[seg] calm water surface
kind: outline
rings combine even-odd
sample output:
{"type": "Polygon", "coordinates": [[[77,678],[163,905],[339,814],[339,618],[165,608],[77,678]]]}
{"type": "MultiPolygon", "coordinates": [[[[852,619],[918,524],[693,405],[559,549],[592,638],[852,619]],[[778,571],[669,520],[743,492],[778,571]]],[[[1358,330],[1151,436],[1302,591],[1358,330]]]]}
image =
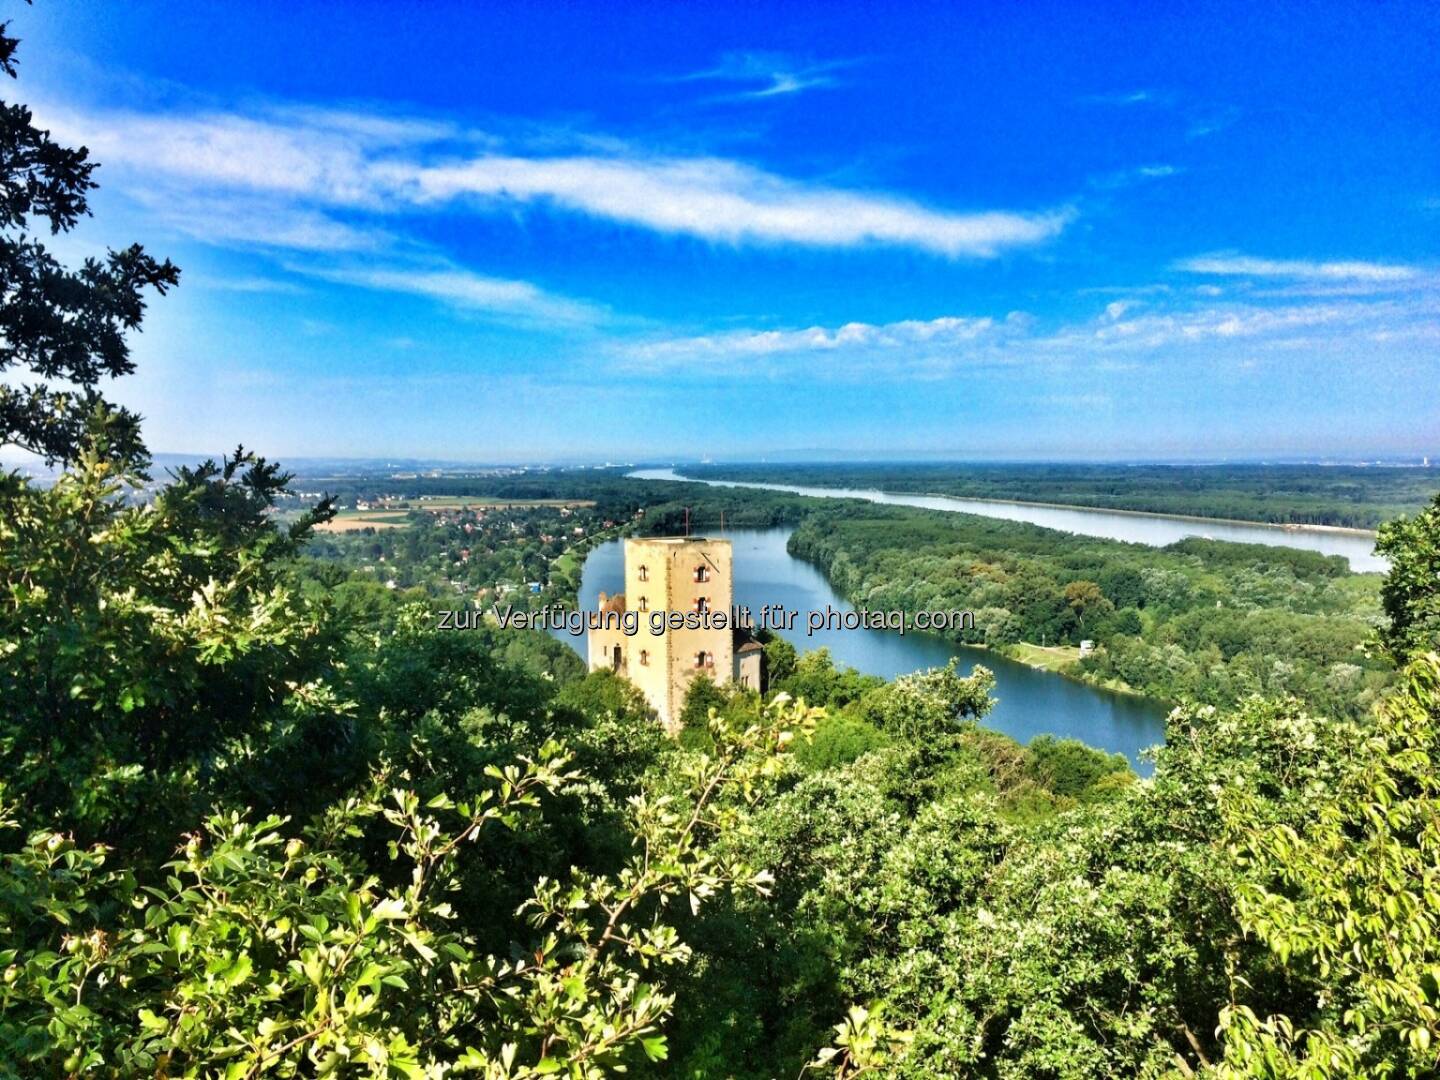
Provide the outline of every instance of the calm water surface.
{"type": "MultiPolygon", "coordinates": [[[[960,657],[962,673],[978,662],[995,672],[997,703],[984,723],[1025,743],[1042,732],[1076,738],[1107,751],[1124,753],[1143,776],[1152,769],[1138,758],[1143,749],[1163,741],[1165,709],[1151,702],[1086,686],[1056,674],[1035,669],[982,649],[957,645],[929,635],[878,630],[829,630],[806,636],[804,612],[831,607],[842,612],[853,610],[814,567],[790,555],[786,549],[790,529],[730,531],[725,535],[734,545],[735,602],[756,612],[767,603],[802,612],[795,629],[782,634],[801,652],[827,647],[838,664],[886,678],[947,664],[951,657],[960,657]]],[[[594,610],[599,592],[623,591],[623,543],[610,541],[595,548],[585,561],[578,601],[581,610],[594,610]]],[[[560,637],[585,656],[585,640],[560,633],[560,637]]]]}
{"type": "Polygon", "coordinates": [[[1373,536],[1323,530],[1235,523],[1159,515],[1141,515],[1094,509],[1041,506],[1012,502],[910,494],[892,494],[876,490],[744,482],[701,480],[682,476],[669,469],[643,469],[628,474],[637,479],[680,481],[785,492],[821,498],[852,498],[882,504],[910,506],[1026,522],[1068,532],[1162,547],[1191,536],[1202,536],[1210,539],[1290,547],[1346,557],[1355,572],[1385,572],[1389,564],[1373,552],[1373,536]]]}

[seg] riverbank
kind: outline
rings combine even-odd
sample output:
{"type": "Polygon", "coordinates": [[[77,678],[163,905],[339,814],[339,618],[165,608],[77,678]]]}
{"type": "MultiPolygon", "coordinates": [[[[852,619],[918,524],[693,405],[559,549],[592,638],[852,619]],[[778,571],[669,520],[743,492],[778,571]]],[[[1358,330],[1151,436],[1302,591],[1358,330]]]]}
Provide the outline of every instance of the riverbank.
{"type": "MultiPolygon", "coordinates": [[[[1057,675],[1085,685],[1125,695],[1158,705],[1168,704],[1142,692],[1119,679],[1098,679],[1090,675],[1077,673],[1071,668],[1080,660],[1080,649],[1076,646],[1040,646],[1026,641],[990,650],[1022,664],[1057,675]]],[[[975,648],[989,648],[981,645],[975,648]]]]}
{"type": "MultiPolygon", "coordinates": [[[[1290,532],[1311,532],[1321,534],[1374,538],[1378,535],[1375,530],[1351,527],[1299,522],[1269,522],[1250,519],[1142,510],[1075,503],[962,495],[940,491],[915,491],[874,488],[866,491],[890,497],[925,497],[1002,506],[1008,505],[1037,508],[1115,514],[1144,518],[1272,529],[1290,532]]],[[[705,479],[691,476],[678,469],[673,469],[677,476],[694,483],[720,483],[747,486],[753,482],[725,478],[705,479]]],[[[836,487],[835,492],[847,492],[851,489],[836,487]]],[[[850,497],[838,493],[836,497],[850,497]]],[[[820,487],[825,485],[806,485],[820,487]]]]}
{"type": "MultiPolygon", "coordinates": [[[[1361,537],[1373,539],[1379,534],[1374,530],[1312,523],[1284,522],[1280,523],[1225,517],[1137,510],[1123,508],[1017,499],[990,498],[974,496],[958,496],[942,492],[922,492],[923,497],[943,498],[997,505],[1010,505],[1050,509],[1083,511],[1097,513],[1110,513],[1152,519],[1171,520],[1273,529],[1289,532],[1304,532],[1361,537]]],[[[883,494],[894,496],[917,494],[913,492],[899,492],[877,489],[883,494]]]]}
{"type": "Polygon", "coordinates": [[[1293,548],[1346,559],[1352,573],[1384,572],[1389,564],[1374,552],[1374,534],[1366,530],[1326,525],[1277,524],[1269,522],[1068,505],[1042,501],[1023,501],[935,494],[894,493],[874,488],[823,487],[730,479],[706,479],[680,475],[672,469],[639,469],[626,474],[635,479],[679,481],[725,487],[781,491],[815,498],[859,500],[882,505],[895,505],[1021,522],[1077,536],[1113,540],[1163,548],[1194,537],[1222,542],[1293,548]]]}

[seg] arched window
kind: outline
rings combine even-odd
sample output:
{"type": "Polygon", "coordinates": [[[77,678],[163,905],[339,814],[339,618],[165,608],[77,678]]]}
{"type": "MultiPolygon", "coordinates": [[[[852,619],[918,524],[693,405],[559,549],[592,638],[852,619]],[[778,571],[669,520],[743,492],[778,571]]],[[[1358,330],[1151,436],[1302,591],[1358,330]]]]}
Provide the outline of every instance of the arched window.
{"type": "Polygon", "coordinates": [[[648,566],[642,565],[637,568],[637,579],[642,582],[645,582],[649,580],[648,566]]]}
{"type": "Polygon", "coordinates": [[[695,663],[695,668],[707,668],[713,666],[713,654],[706,651],[701,651],[696,654],[695,663]]]}
{"type": "Polygon", "coordinates": [[[639,655],[639,663],[643,666],[648,666],[649,662],[649,655],[648,650],[640,650],[639,655]]]}
{"type": "Polygon", "coordinates": [[[708,597],[701,596],[696,598],[694,604],[694,610],[701,613],[708,612],[710,608],[710,602],[708,597]]]}
{"type": "Polygon", "coordinates": [[[639,599],[637,603],[637,610],[641,612],[645,612],[649,611],[649,603],[647,598],[642,596],[639,599]]]}
{"type": "Polygon", "coordinates": [[[710,580],[710,571],[708,566],[702,563],[696,566],[694,570],[693,580],[697,582],[705,582],[710,580]]]}

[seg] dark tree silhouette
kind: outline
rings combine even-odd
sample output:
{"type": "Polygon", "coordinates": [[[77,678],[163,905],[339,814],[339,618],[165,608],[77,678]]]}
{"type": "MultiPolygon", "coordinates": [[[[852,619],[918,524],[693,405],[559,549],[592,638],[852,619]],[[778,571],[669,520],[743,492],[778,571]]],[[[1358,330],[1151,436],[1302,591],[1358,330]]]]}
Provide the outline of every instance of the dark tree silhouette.
{"type": "MultiPolygon", "coordinates": [[[[159,262],[137,245],[86,260],[77,271],[62,266],[31,233],[47,222],[51,235],[71,230],[89,212],[87,194],[96,186],[87,149],[63,147],[34,125],[32,112],[26,105],[0,102],[0,376],[9,376],[0,388],[0,445],[17,445],[53,462],[73,462],[92,427],[103,426],[109,453],[134,462],[144,454],[135,414],[107,403],[97,387],[104,380],[134,371],[125,335],[139,328],[145,310],[144,293],[150,287],[162,294],[179,280],[179,271],[170,261],[159,262]]],[[[9,35],[7,23],[0,25],[0,69],[15,78],[17,39],[9,35]]]]}

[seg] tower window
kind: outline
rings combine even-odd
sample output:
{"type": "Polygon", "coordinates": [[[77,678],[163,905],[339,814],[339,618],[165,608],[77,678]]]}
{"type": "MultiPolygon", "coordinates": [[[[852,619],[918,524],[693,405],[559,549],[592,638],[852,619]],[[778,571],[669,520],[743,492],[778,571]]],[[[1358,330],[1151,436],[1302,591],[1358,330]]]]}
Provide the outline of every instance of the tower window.
{"type": "Polygon", "coordinates": [[[710,571],[708,566],[702,564],[695,567],[694,571],[693,580],[697,582],[706,582],[710,580],[710,571]]]}
{"type": "Polygon", "coordinates": [[[694,611],[701,613],[710,611],[710,602],[708,597],[701,596],[696,598],[694,602],[694,611]]]}
{"type": "Polygon", "coordinates": [[[695,659],[695,668],[706,668],[713,667],[713,654],[707,651],[701,651],[696,654],[695,659]]]}
{"type": "Polygon", "coordinates": [[[648,566],[644,565],[640,565],[637,570],[637,579],[642,582],[645,582],[649,580],[648,566]]]}
{"type": "Polygon", "coordinates": [[[639,663],[643,666],[648,666],[649,662],[649,655],[648,650],[640,650],[639,655],[639,663]]]}
{"type": "Polygon", "coordinates": [[[649,611],[649,605],[647,597],[640,597],[637,603],[637,610],[641,612],[645,612],[649,611]]]}

